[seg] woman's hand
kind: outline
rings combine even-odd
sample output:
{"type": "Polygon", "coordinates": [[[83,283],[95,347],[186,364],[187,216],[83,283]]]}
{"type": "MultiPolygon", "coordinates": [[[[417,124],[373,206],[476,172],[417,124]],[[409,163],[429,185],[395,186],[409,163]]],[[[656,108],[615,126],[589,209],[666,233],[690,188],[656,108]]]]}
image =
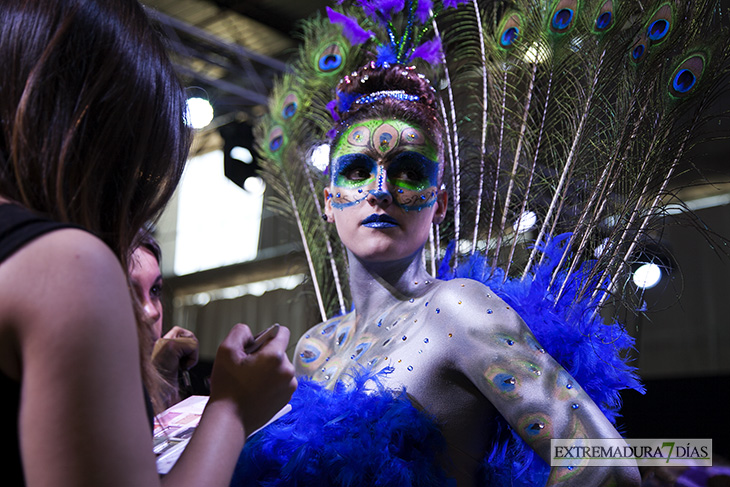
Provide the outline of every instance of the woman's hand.
{"type": "Polygon", "coordinates": [[[248,326],[241,324],[237,324],[219,347],[214,364],[211,379],[211,391],[210,402],[221,401],[229,401],[236,407],[241,418],[247,435],[264,425],[273,415],[286,405],[298,385],[294,375],[294,368],[286,354],[290,333],[286,327],[281,327],[276,336],[253,353],[246,353],[244,349],[254,343],[254,338],[248,326]]]}
{"type": "Polygon", "coordinates": [[[199,346],[197,338],[192,331],[176,326],[155,342],[152,354],[152,361],[156,369],[169,381],[173,383],[177,381],[178,372],[182,370],[188,370],[197,364],[198,360],[199,346]]]}

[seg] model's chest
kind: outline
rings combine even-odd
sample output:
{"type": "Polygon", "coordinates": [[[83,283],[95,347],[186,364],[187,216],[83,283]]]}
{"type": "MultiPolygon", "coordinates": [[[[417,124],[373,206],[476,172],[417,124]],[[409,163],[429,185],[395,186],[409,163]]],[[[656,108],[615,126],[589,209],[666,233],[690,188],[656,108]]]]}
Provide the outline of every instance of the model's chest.
{"type": "Polygon", "coordinates": [[[437,327],[429,317],[441,312],[425,297],[412,300],[387,310],[373,319],[357,321],[352,313],[339,320],[332,320],[309,331],[300,345],[296,359],[300,368],[306,369],[309,375],[315,380],[334,383],[338,378],[344,380],[356,370],[380,370],[385,367],[393,367],[394,376],[410,375],[415,376],[424,372],[442,359],[450,337],[448,332],[437,327]]]}

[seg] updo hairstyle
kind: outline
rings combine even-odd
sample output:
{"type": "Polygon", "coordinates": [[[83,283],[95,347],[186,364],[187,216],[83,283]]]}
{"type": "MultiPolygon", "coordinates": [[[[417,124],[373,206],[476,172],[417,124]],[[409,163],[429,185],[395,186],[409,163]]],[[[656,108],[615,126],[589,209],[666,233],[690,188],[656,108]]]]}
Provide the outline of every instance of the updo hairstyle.
{"type": "Polygon", "coordinates": [[[418,73],[414,66],[390,65],[377,66],[373,61],[340,80],[338,85],[334,109],[336,133],[332,143],[333,148],[337,143],[339,138],[352,124],[369,119],[396,119],[420,126],[431,143],[437,148],[439,160],[443,162],[443,151],[442,138],[444,129],[439,110],[435,91],[426,77],[418,73]],[[403,91],[409,98],[418,97],[416,101],[390,96],[377,96],[372,102],[362,97],[387,91],[403,91]]]}

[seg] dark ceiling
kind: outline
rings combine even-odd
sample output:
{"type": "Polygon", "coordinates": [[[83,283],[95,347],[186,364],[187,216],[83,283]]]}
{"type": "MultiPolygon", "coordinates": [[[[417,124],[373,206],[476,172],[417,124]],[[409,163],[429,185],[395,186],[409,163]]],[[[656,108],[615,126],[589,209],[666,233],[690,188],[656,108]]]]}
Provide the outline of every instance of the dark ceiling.
{"type": "Polygon", "coordinates": [[[236,120],[245,120],[261,114],[273,79],[285,69],[285,62],[298,46],[294,36],[300,20],[315,14],[331,2],[324,0],[293,1],[289,0],[142,0],[149,13],[170,40],[173,59],[191,93],[199,93],[210,100],[215,110],[215,120],[201,135],[215,132],[217,128],[236,120]]]}

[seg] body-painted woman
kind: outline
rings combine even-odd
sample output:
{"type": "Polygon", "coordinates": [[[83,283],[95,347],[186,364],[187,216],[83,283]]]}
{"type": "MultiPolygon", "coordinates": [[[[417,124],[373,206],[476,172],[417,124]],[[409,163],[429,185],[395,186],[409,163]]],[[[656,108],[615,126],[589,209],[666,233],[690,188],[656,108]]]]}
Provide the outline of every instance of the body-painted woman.
{"type": "MultiPolygon", "coordinates": [[[[335,387],[336,382],[348,382],[361,368],[390,371],[379,378],[388,389],[405,389],[413,403],[437,419],[448,446],[444,467],[460,486],[475,485],[478,468],[496,434],[495,419],[500,413],[518,434],[549,464],[551,438],[620,438],[619,434],[577,382],[544,350],[516,312],[481,283],[469,279],[437,280],[426,271],[423,252],[432,225],[443,221],[447,208],[447,195],[440,183],[444,172],[441,139],[442,131],[430,86],[413,71],[398,66],[381,68],[370,66],[342,80],[338,92],[356,98],[342,118],[331,152],[331,184],[324,194],[327,221],[332,222],[348,252],[350,286],[354,311],[316,326],[301,338],[295,353],[296,372],[335,387]]],[[[615,467],[553,467],[548,485],[638,485],[638,470],[627,464],[615,467]]]]}

